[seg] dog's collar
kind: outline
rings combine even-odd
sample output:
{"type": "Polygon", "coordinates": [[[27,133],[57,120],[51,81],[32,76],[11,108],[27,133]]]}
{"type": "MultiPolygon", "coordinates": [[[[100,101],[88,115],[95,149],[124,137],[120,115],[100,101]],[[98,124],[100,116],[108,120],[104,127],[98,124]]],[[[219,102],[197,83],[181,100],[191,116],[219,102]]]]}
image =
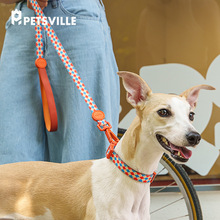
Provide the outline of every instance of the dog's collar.
{"type": "Polygon", "coordinates": [[[149,175],[141,173],[138,172],[134,170],[130,167],[123,161],[122,160],[119,156],[115,151],[113,151],[111,157],[109,159],[113,160],[112,161],[119,169],[120,170],[129,177],[139,182],[146,183],[152,183],[156,175],[156,172],[152,173],[154,174],[149,175]]]}

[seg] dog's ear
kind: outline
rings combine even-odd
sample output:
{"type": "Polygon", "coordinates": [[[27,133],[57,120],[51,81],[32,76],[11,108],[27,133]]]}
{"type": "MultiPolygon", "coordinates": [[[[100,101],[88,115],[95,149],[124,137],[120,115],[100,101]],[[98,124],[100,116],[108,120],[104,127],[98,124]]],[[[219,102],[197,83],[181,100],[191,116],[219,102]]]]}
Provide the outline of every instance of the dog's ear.
{"type": "Polygon", "coordinates": [[[195,86],[185,91],[179,96],[184,97],[185,97],[188,102],[192,108],[195,108],[196,106],[196,102],[197,104],[198,96],[201,88],[202,89],[211,90],[215,90],[215,88],[209,85],[197,85],[199,86],[195,86]]]}
{"type": "Polygon", "coordinates": [[[134,107],[141,107],[146,100],[148,96],[152,95],[152,91],[145,81],[138,75],[134,73],[123,71],[119,71],[118,74],[123,80],[123,84],[127,92],[127,101],[134,107]]]}

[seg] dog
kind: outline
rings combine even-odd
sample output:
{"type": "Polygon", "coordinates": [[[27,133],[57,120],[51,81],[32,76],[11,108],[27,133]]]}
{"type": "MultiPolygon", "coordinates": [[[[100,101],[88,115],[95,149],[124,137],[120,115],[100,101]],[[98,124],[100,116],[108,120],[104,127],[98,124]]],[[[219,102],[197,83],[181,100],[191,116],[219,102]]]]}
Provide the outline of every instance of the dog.
{"type": "Polygon", "coordinates": [[[164,152],[170,155],[176,162],[185,163],[191,157],[192,153],[187,147],[195,147],[199,142],[201,137],[192,124],[194,117],[194,109],[196,105],[200,89],[214,90],[214,88],[208,85],[201,85],[193,87],[187,90],[180,95],[152,93],[151,89],[141,77],[136,74],[123,71],[121,71],[117,74],[123,79],[123,84],[127,92],[127,101],[135,108],[137,113],[136,117],[124,135],[115,148],[114,153],[124,164],[126,170],[122,172],[122,168],[117,167],[115,162],[111,159],[104,158],[97,160],[84,161],[61,164],[46,162],[24,162],[2,165],[0,167],[0,219],[39,220],[143,220],[150,219],[149,209],[150,207],[150,182],[152,182],[160,160],[164,152]],[[129,178],[133,174],[125,175],[128,169],[136,174],[140,175],[140,179],[135,177],[129,178]],[[151,180],[147,182],[142,181],[142,174],[151,180]]]}

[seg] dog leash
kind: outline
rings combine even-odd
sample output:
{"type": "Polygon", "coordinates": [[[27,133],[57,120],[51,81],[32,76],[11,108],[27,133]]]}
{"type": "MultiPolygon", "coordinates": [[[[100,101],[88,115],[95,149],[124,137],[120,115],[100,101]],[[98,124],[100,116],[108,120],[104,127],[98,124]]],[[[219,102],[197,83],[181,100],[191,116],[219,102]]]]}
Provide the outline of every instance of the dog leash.
{"type": "Polygon", "coordinates": [[[36,48],[36,52],[37,58],[35,62],[35,64],[38,69],[40,83],[42,102],[43,110],[45,125],[48,131],[52,132],[57,130],[58,126],[57,112],[54,98],[52,90],[47,74],[46,69],[47,63],[45,59],[43,57],[43,46],[42,33],[42,29],[41,25],[36,25],[35,28],[36,48]]]}
{"type": "Polygon", "coordinates": [[[36,0],[29,0],[34,10],[37,17],[40,17],[41,25],[36,18],[35,32],[36,42],[36,50],[37,58],[35,64],[38,69],[40,80],[42,99],[44,114],[45,123],[48,131],[53,131],[57,130],[57,113],[54,99],[52,91],[46,71],[46,67],[47,63],[43,56],[43,54],[42,25],[54,47],[63,63],[73,80],[92,113],[93,120],[97,122],[97,126],[100,131],[105,131],[105,134],[110,144],[106,152],[106,158],[111,160],[121,171],[131,178],[137,181],[145,183],[152,183],[156,175],[156,172],[150,175],[140,173],[134,170],[124,163],[119,156],[114,150],[119,140],[115,134],[111,130],[112,127],[110,123],[105,120],[105,113],[99,110],[94,101],[87,90],[74,66],[51,26],[48,22],[44,25],[42,24],[42,20],[45,16],[43,12],[39,6],[36,0]]]}
{"type": "Polygon", "coordinates": [[[105,114],[100,110],[99,110],[94,101],[85,87],[78,73],[58,38],[48,21],[47,24],[43,24],[42,19],[46,17],[43,12],[39,6],[36,0],[29,0],[35,12],[37,18],[41,18],[36,20],[35,30],[36,32],[35,36],[36,38],[36,48],[37,58],[34,64],[37,66],[40,77],[41,83],[42,102],[44,106],[44,117],[46,126],[49,131],[53,131],[57,129],[57,113],[55,104],[48,78],[46,72],[46,61],[43,57],[43,48],[42,31],[42,27],[43,27],[59,56],[80,92],[85,101],[92,112],[92,116],[93,120],[97,122],[97,126],[100,131],[105,131],[106,136],[110,144],[107,151],[106,156],[109,160],[119,140],[115,134],[111,130],[112,127],[110,123],[105,120],[105,114]],[[40,19],[41,24],[38,23],[40,19]]]}

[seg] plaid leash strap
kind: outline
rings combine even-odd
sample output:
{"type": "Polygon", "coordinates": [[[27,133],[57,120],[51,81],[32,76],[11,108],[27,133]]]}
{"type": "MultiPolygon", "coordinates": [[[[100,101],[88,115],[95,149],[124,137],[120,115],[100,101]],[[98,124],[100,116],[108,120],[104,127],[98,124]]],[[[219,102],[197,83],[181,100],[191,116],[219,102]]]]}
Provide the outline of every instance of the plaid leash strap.
{"type": "Polygon", "coordinates": [[[120,170],[129,177],[139,182],[146,183],[152,183],[156,175],[156,172],[150,175],[145,175],[147,174],[140,173],[134,170],[130,167],[124,162],[122,160],[116,152],[114,151],[112,154],[112,156],[110,158],[112,161],[118,168],[120,170]]]}
{"type": "MultiPolygon", "coordinates": [[[[81,79],[81,78],[78,73],[71,61],[56,34],[52,28],[49,22],[48,21],[46,25],[42,25],[48,36],[64,65],[73,80],[80,92],[92,113],[95,111],[99,111],[94,101],[87,90],[86,89],[84,84],[81,79]]],[[[36,21],[36,27],[35,29],[37,33],[36,36],[36,40],[37,56],[39,56],[40,57],[43,53],[42,30],[41,25],[37,23],[40,23],[36,21]]],[[[35,12],[38,21],[40,20],[41,24],[42,24],[42,19],[46,17],[45,16],[43,12],[39,6],[36,0],[29,0],[35,12]]],[[[103,118],[99,119],[101,120],[97,120],[98,125],[102,127],[107,126],[109,126],[108,125],[107,121],[103,118]]]]}
{"type": "Polygon", "coordinates": [[[112,150],[116,145],[119,141],[117,137],[110,129],[112,128],[110,124],[110,123],[105,120],[105,114],[101,111],[98,108],[89,93],[86,89],[85,86],[70,59],[58,38],[48,21],[47,24],[43,24],[46,23],[41,21],[45,21],[45,16],[43,12],[39,6],[36,0],[29,0],[35,12],[36,16],[36,45],[38,60],[46,60],[42,58],[43,54],[43,46],[42,33],[42,29],[41,25],[42,25],[49,38],[63,63],[69,74],[72,78],[77,87],[92,113],[92,118],[98,123],[98,127],[101,131],[105,131],[105,133],[107,137],[110,144],[109,148],[107,148],[111,150],[107,152],[107,157],[108,159],[111,155],[113,151],[112,150]],[[39,23],[40,20],[41,24],[37,24],[39,23]]]}

